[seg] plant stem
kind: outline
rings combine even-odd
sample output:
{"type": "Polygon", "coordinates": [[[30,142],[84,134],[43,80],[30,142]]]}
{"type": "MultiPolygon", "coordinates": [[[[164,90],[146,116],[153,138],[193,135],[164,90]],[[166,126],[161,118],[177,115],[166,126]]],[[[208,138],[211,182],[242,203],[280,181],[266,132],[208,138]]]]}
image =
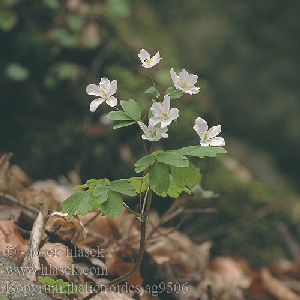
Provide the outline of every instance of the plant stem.
{"type": "MultiPolygon", "coordinates": [[[[140,245],[139,250],[138,257],[134,266],[130,271],[123,275],[113,280],[107,284],[107,286],[111,286],[112,285],[117,284],[128,279],[134,273],[139,270],[145,251],[146,230],[146,226],[150,211],[152,200],[152,190],[149,190],[148,195],[147,193],[146,204],[145,209],[141,217],[141,221],[140,230],[141,231],[140,238],[140,245]]],[[[88,300],[92,298],[97,294],[101,292],[101,290],[99,290],[89,295],[82,300],[88,300]]]]}

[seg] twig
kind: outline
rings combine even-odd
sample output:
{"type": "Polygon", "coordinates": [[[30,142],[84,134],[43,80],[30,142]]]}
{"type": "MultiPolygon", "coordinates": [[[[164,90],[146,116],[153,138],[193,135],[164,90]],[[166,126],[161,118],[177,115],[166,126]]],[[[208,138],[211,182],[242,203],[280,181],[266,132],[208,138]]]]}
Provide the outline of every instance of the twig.
{"type": "MultiPolygon", "coordinates": [[[[39,251],[40,243],[41,243],[44,231],[44,227],[48,214],[48,208],[46,204],[42,203],[40,206],[40,211],[33,225],[32,231],[30,237],[29,248],[24,259],[22,263],[22,267],[24,268],[29,267],[33,267],[36,271],[40,270],[40,265],[38,251],[39,251]]],[[[26,275],[29,280],[34,281],[36,280],[36,272],[28,272],[26,275]]]]}

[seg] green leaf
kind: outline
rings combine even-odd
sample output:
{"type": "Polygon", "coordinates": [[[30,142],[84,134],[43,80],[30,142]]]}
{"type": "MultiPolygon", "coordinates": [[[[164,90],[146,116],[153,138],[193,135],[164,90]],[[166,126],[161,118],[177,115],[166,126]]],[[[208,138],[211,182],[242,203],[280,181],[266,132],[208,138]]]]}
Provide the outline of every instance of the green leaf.
{"type": "Polygon", "coordinates": [[[112,111],[108,113],[107,116],[108,119],[118,121],[132,121],[132,119],[128,116],[124,113],[126,112],[120,111],[112,111]]]}
{"type": "Polygon", "coordinates": [[[145,156],[138,160],[135,164],[135,172],[138,173],[139,173],[143,171],[148,168],[148,167],[154,163],[156,157],[154,157],[156,156],[152,154],[150,155],[145,156]]]}
{"type": "Polygon", "coordinates": [[[109,217],[113,217],[119,214],[122,210],[123,202],[121,197],[119,193],[113,191],[109,191],[108,200],[102,204],[101,205],[101,210],[105,215],[109,217]]]}
{"type": "Polygon", "coordinates": [[[169,170],[168,166],[162,163],[156,162],[153,165],[150,170],[149,180],[150,188],[154,190],[155,192],[160,193],[167,192],[169,187],[169,170]]]}
{"type": "Polygon", "coordinates": [[[124,127],[130,126],[136,123],[135,121],[132,121],[128,122],[124,122],[113,126],[114,131],[116,129],[118,129],[124,127]]]}
{"type": "Polygon", "coordinates": [[[95,196],[98,204],[102,204],[103,202],[107,201],[108,197],[108,192],[109,190],[107,186],[101,184],[97,186],[96,186],[93,191],[93,196],[95,196]]]}
{"type": "Polygon", "coordinates": [[[133,187],[132,186],[128,181],[129,180],[122,179],[120,180],[116,180],[111,182],[110,185],[110,190],[121,193],[122,194],[129,196],[136,196],[136,192],[135,192],[133,187]]]}
{"type": "Polygon", "coordinates": [[[142,111],[141,110],[141,109],[137,102],[132,99],[130,99],[127,101],[122,100],[121,99],[120,104],[122,108],[126,114],[127,115],[131,118],[136,121],[140,120],[142,111]]]}
{"type": "Polygon", "coordinates": [[[216,154],[223,154],[228,152],[222,147],[209,147],[211,146],[205,147],[199,145],[197,146],[190,146],[179,149],[176,151],[184,155],[189,156],[193,156],[201,158],[208,157],[214,157],[218,155],[216,154]]]}
{"type": "Polygon", "coordinates": [[[80,215],[84,215],[94,209],[94,204],[95,206],[94,200],[95,200],[92,194],[89,193],[84,191],[80,191],[73,194],[64,201],[62,205],[62,211],[66,213],[70,216],[72,216],[76,214],[80,215]]]}
{"type": "Polygon", "coordinates": [[[174,151],[174,152],[169,151],[167,152],[163,152],[159,154],[158,155],[156,158],[157,161],[168,165],[171,165],[179,167],[187,167],[189,164],[189,162],[187,158],[183,155],[179,153],[174,151]]]}
{"type": "Polygon", "coordinates": [[[147,94],[151,94],[155,95],[158,94],[158,90],[154,87],[151,87],[149,88],[143,93],[147,94]]]}
{"type": "Polygon", "coordinates": [[[104,185],[106,186],[111,182],[106,178],[102,179],[93,179],[87,180],[86,184],[82,186],[86,186],[88,188],[88,192],[93,193],[94,188],[98,185],[104,185]]]}
{"type": "Polygon", "coordinates": [[[171,99],[175,99],[179,98],[183,96],[183,92],[179,90],[175,90],[173,91],[172,91],[169,95],[171,99]]]}
{"type": "Polygon", "coordinates": [[[26,80],[29,76],[29,74],[30,74],[28,69],[17,63],[12,63],[8,65],[5,71],[7,77],[12,80],[17,81],[22,81],[26,80]]]}
{"type": "Polygon", "coordinates": [[[170,95],[174,90],[174,88],[172,87],[168,87],[168,89],[167,89],[165,94],[168,95],[170,95]]]}
{"type": "Polygon", "coordinates": [[[198,168],[190,162],[189,166],[187,167],[178,167],[172,166],[171,169],[171,174],[173,178],[175,183],[180,187],[182,188],[186,187],[190,189],[197,185],[199,182],[201,177],[200,176],[200,172],[199,168],[198,168]]]}
{"type": "Polygon", "coordinates": [[[128,179],[128,180],[134,189],[136,193],[142,193],[146,191],[149,185],[149,174],[147,174],[143,177],[133,177],[128,179]]]}

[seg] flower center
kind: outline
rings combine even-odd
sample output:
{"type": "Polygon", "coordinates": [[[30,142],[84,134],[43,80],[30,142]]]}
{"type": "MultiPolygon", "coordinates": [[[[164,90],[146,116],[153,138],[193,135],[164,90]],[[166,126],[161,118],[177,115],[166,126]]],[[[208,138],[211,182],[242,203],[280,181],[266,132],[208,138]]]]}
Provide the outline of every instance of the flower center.
{"type": "Polygon", "coordinates": [[[155,138],[156,136],[156,130],[151,130],[150,132],[150,136],[151,138],[155,138]]]}
{"type": "Polygon", "coordinates": [[[166,119],[168,118],[168,112],[163,111],[162,114],[163,118],[166,119]]]}
{"type": "Polygon", "coordinates": [[[102,98],[108,98],[109,96],[109,92],[106,90],[101,90],[100,95],[102,98]]]}
{"type": "Polygon", "coordinates": [[[189,82],[186,80],[185,79],[182,83],[182,88],[187,88],[189,86],[189,82]]]}
{"type": "Polygon", "coordinates": [[[145,64],[150,65],[152,64],[152,60],[153,59],[149,58],[145,60],[145,64]]]}

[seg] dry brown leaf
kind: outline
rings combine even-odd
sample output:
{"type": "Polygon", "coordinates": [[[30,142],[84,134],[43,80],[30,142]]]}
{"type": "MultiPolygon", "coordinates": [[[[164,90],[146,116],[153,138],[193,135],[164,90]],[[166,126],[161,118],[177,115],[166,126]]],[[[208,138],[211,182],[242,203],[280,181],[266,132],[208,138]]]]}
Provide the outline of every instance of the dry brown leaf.
{"type": "Polygon", "coordinates": [[[300,300],[300,296],[296,294],[281,282],[279,280],[272,276],[272,275],[267,268],[263,268],[257,273],[253,279],[252,283],[251,288],[252,291],[258,293],[267,292],[277,299],[280,300],[300,300]]]}
{"type": "Polygon", "coordinates": [[[28,248],[28,242],[22,239],[22,238],[13,220],[0,220],[0,252],[16,263],[19,264],[23,259],[28,248]]]}

